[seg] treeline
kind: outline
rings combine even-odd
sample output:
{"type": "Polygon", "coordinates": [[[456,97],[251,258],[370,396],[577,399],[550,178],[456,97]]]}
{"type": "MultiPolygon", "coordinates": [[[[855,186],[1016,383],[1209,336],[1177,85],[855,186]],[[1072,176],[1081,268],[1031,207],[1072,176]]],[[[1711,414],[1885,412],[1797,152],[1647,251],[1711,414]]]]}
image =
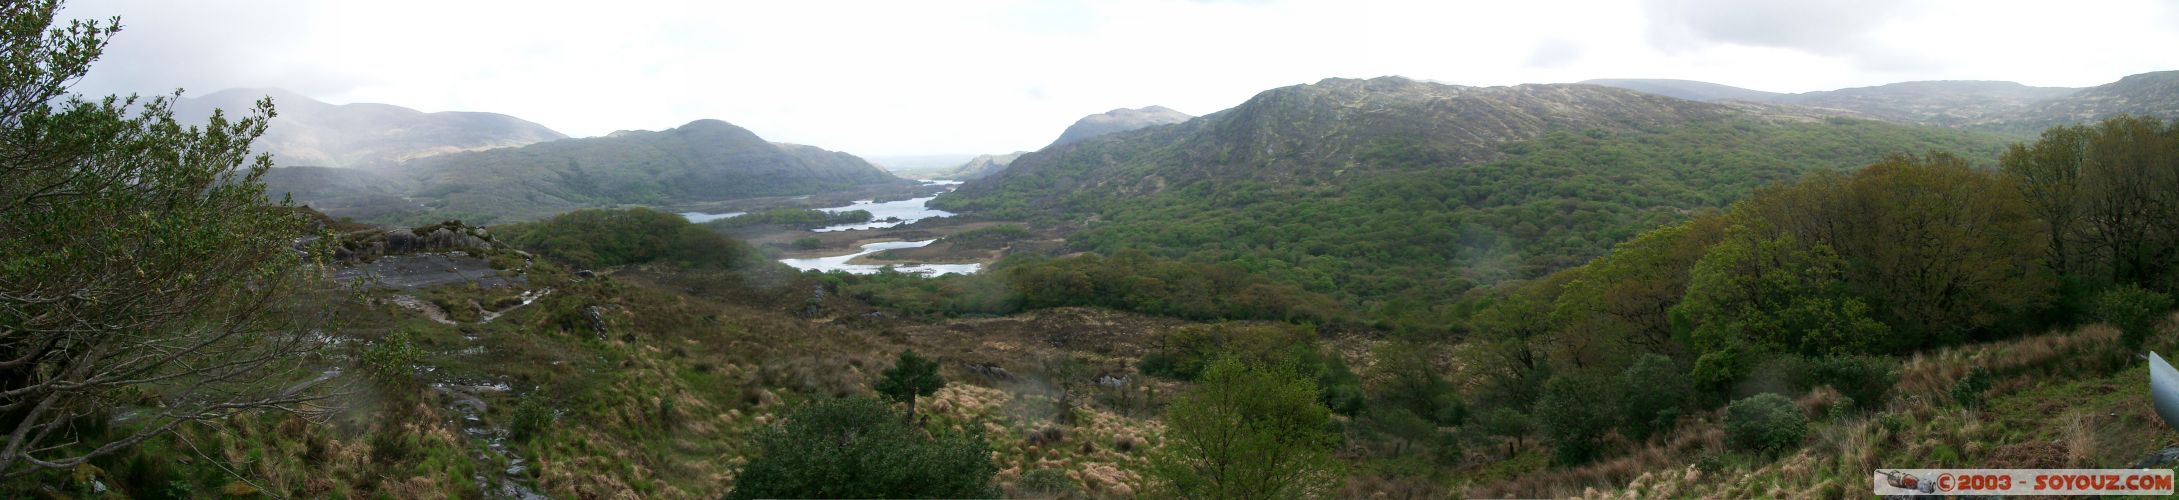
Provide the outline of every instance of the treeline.
{"type": "Polygon", "coordinates": [[[625,209],[585,209],[559,215],[542,221],[495,226],[491,228],[499,240],[581,268],[592,268],[658,262],[703,268],[734,268],[763,262],[762,254],[742,242],[726,238],[700,225],[690,223],[679,215],[643,208],[625,209]]]}
{"type": "Polygon", "coordinates": [[[804,228],[815,228],[834,225],[862,223],[871,221],[873,216],[869,211],[857,210],[834,212],[809,209],[779,208],[711,221],[704,223],[715,228],[736,228],[760,225],[786,225],[804,228]]]}
{"type": "Polygon", "coordinates": [[[1109,257],[1091,254],[1054,258],[1019,253],[995,264],[986,273],[925,278],[911,274],[886,272],[872,275],[828,274],[849,295],[905,313],[922,315],[1005,314],[1034,309],[1070,306],[1100,307],[1197,320],[1232,320],[1245,319],[1338,324],[1351,323],[1351,317],[1331,298],[1257,276],[1235,266],[1155,258],[1141,252],[1124,251],[1109,257]]]}
{"type": "Polygon", "coordinates": [[[2004,337],[2092,320],[2117,324],[2135,348],[2169,311],[2179,266],[2179,123],[2123,116],[2092,125],[2054,128],[2033,143],[2008,148],[1994,171],[1942,153],[1892,157],[1853,173],[1818,173],[1793,183],[1763,188],[1730,210],[1644,233],[1588,264],[1478,294],[1458,304],[1457,330],[1471,348],[1459,355],[1475,388],[1463,396],[1495,418],[1526,423],[1551,440],[1561,462],[1578,463],[1610,452],[1610,433],[1639,440],[1681,415],[1733,401],[1727,416],[1728,440],[1762,452],[1799,446],[1793,423],[1774,409],[1788,396],[1820,385],[1836,388],[1854,409],[1879,406],[1888,398],[1896,361],[1886,355],[2004,337]]]}

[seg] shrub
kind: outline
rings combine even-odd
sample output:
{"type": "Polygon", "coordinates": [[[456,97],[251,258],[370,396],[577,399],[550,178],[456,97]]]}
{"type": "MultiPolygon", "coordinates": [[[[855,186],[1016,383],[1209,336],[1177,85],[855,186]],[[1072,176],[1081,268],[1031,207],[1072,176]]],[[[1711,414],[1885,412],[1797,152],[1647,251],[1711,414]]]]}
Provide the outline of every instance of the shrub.
{"type": "Polygon", "coordinates": [[[1831,356],[1816,359],[1809,368],[1810,384],[1829,386],[1843,394],[1860,408],[1869,408],[1878,406],[1887,399],[1898,378],[1894,360],[1879,356],[1831,356]]]}
{"type": "Polygon", "coordinates": [[[1629,437],[1638,440],[1646,438],[1656,431],[1670,428],[1683,406],[1692,397],[1693,388],[1687,377],[1683,376],[1671,359],[1661,355],[1649,354],[1639,359],[1620,375],[1618,382],[1622,396],[1621,430],[1629,437]]]}
{"type": "Polygon", "coordinates": [[[523,441],[539,435],[553,423],[556,417],[542,395],[536,392],[521,397],[511,412],[508,429],[511,438],[517,441],[523,441]]]}
{"type": "Polygon", "coordinates": [[[760,452],[737,473],[736,485],[727,498],[958,498],[994,496],[990,480],[997,470],[989,447],[979,435],[942,433],[933,436],[910,426],[884,401],[866,397],[852,397],[804,405],[787,415],[782,425],[761,430],[754,440],[760,452]]]}
{"type": "Polygon", "coordinates": [[[1077,490],[1077,486],[1073,479],[1069,478],[1063,470],[1052,468],[1040,468],[1024,474],[1019,481],[1018,486],[1023,492],[1042,496],[1056,497],[1063,496],[1073,493],[1077,490]]]}
{"type": "Polygon", "coordinates": [[[1330,411],[1319,402],[1315,382],[1289,365],[1252,366],[1230,357],[1211,363],[1195,386],[1176,399],[1165,411],[1169,440],[1152,459],[1147,476],[1165,489],[1160,496],[1200,498],[1278,498],[1318,496],[1340,487],[1340,464],[1332,452],[1338,436],[1326,430],[1333,422],[1330,411]]]}
{"type": "Polygon", "coordinates": [[[1523,439],[1534,434],[1536,425],[1533,417],[1510,407],[1499,407],[1478,417],[1477,426],[1487,435],[1509,439],[1507,454],[1510,456],[1516,452],[1523,439]]]}
{"type": "Polygon", "coordinates": [[[1725,419],[1726,435],[1729,444],[1740,449],[1765,453],[1774,453],[1797,447],[1806,436],[1808,423],[1807,418],[1792,401],[1783,396],[1771,393],[1765,393],[1737,401],[1728,406],[1725,419]]]}
{"type": "Polygon", "coordinates": [[[422,351],[413,342],[409,333],[405,330],[396,330],[365,349],[360,358],[364,371],[372,380],[381,384],[396,385],[411,381],[415,374],[415,366],[422,358],[422,351]]]}
{"type": "Polygon", "coordinates": [[[817,238],[813,237],[804,237],[792,241],[791,246],[796,249],[807,250],[822,248],[823,242],[817,238]]]}
{"type": "Polygon", "coordinates": [[[1697,360],[1689,376],[1692,382],[1704,390],[1715,393],[1727,390],[1748,371],[1746,357],[1739,348],[1727,348],[1702,354],[1697,360]]]}
{"type": "Polygon", "coordinates": [[[1562,463],[1573,464],[1584,463],[1596,457],[1601,450],[1598,440],[1617,424],[1618,413],[1613,387],[1609,380],[1598,377],[1579,375],[1567,375],[1554,378],[1547,382],[1542,398],[1537,402],[1535,412],[1546,432],[1554,440],[1558,458],[1562,463]]]}
{"type": "Polygon", "coordinates": [[[1983,401],[1983,395],[1990,388],[1992,381],[1992,375],[1986,370],[1979,366],[1973,368],[1966,374],[1956,381],[1950,392],[1954,401],[1964,408],[1978,408],[1983,401]]]}
{"type": "Polygon", "coordinates": [[[2169,295],[2148,290],[2132,285],[2125,285],[2102,292],[2093,298],[2090,305],[2091,313],[2096,320],[2110,324],[2120,330],[2122,342],[2130,349],[2140,349],[2173,309],[2173,300],[2169,295]]]}

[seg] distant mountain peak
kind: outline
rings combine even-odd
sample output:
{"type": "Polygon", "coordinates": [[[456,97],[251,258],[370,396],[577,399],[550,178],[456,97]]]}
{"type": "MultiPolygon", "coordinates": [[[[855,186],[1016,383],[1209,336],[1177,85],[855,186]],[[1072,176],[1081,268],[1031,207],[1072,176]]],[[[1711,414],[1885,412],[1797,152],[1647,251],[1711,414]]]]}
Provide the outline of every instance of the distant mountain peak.
{"type": "Polygon", "coordinates": [[[175,104],[176,118],[185,122],[202,122],[216,109],[232,114],[248,109],[260,99],[271,96],[277,115],[271,122],[264,136],[252,145],[257,152],[271,153],[278,166],[389,167],[411,159],[455,152],[518,146],[567,138],[562,134],[536,123],[501,114],[478,112],[425,112],[395,105],[372,103],[331,104],[296,92],[275,88],[235,88],[180,98],[175,104]]]}
{"type": "Polygon", "coordinates": [[[1151,126],[1185,122],[1195,116],[1160,106],[1153,105],[1140,108],[1122,108],[1084,117],[1066,129],[1051,145],[1056,146],[1072,143],[1102,135],[1139,129],[1151,126]]]}

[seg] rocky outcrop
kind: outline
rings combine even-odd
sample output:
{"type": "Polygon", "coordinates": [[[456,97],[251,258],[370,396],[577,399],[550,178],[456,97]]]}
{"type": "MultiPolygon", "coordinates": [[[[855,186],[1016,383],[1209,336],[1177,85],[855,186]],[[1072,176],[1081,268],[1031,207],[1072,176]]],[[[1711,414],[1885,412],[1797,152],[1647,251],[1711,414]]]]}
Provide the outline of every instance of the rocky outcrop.
{"type": "Polygon", "coordinates": [[[383,256],[460,251],[481,255],[502,251],[513,252],[527,259],[529,254],[505,246],[491,239],[487,229],[464,224],[459,221],[447,221],[439,224],[415,228],[381,228],[358,231],[343,235],[335,251],[335,259],[346,262],[371,261],[383,256]]]}

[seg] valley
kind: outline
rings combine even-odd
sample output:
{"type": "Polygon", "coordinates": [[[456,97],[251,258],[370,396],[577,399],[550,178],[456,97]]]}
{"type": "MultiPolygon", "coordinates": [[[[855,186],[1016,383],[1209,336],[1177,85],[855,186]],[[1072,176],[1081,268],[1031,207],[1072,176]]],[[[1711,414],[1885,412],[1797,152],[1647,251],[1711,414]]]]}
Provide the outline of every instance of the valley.
{"type": "MultiPolygon", "coordinates": [[[[1099,25],[1047,25],[1020,13],[933,23],[927,37],[953,41],[938,52],[913,36],[575,49],[544,43],[462,45],[480,55],[543,54],[555,65],[624,58],[634,77],[584,81],[587,93],[534,93],[431,65],[455,83],[434,87],[414,108],[357,99],[344,105],[270,87],[150,98],[74,99],[117,27],[70,22],[56,1],[0,9],[0,498],[1849,498],[1885,494],[1882,470],[2007,468],[2179,471],[2179,420],[2158,410],[2179,393],[2147,355],[2179,352],[2179,71],[2128,74],[2099,85],[1928,80],[1780,93],[1685,79],[1462,85],[1396,75],[1251,85],[1216,107],[1194,81],[1290,82],[1317,49],[1155,40],[1141,65],[1099,62],[1118,38],[1079,47],[1058,41],[1099,25]],[[1265,50],[1289,69],[1182,71],[1243,47],[1265,50]],[[896,60],[828,79],[832,41],[896,60]],[[1053,60],[938,64],[953,52],[1029,48],[1053,60]],[[514,114],[424,109],[549,97],[514,114]],[[1021,24],[1018,30],[956,32],[979,23],[1021,24]]],[[[1572,43],[1527,57],[1531,72],[1476,66],[1477,80],[1565,74],[1604,54],[1572,43]]],[[[1134,7],[1176,19],[1262,20],[1284,3],[1134,7]]],[[[326,90],[331,96],[401,96],[396,85],[360,80],[326,90]]],[[[643,25],[643,30],[696,37],[719,26],[643,25]]],[[[787,17],[747,16],[814,35],[836,34],[787,17]]],[[[871,32],[922,14],[887,10],[871,32]]],[[[1852,66],[1867,75],[1957,75],[1852,66]]],[[[1742,41],[1769,56],[1801,50],[1742,41]]],[[[582,12],[583,22],[614,23],[608,12],[582,12]]]]}

